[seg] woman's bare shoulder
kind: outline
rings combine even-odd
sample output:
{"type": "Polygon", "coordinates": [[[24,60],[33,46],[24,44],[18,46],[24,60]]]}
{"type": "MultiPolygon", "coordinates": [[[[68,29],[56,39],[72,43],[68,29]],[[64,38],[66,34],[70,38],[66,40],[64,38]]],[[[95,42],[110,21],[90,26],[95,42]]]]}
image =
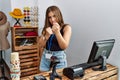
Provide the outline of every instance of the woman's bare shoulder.
{"type": "Polygon", "coordinates": [[[71,26],[68,24],[67,23],[64,27],[65,32],[67,30],[71,30],[71,26]]]}

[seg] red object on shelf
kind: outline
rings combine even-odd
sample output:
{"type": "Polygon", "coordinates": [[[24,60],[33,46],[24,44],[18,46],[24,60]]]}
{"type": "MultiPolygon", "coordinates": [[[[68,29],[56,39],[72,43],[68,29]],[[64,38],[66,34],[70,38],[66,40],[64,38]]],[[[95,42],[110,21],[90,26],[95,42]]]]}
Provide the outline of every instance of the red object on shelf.
{"type": "Polygon", "coordinates": [[[38,36],[38,34],[37,33],[33,31],[28,31],[30,32],[27,32],[23,35],[28,36],[38,36]]]}

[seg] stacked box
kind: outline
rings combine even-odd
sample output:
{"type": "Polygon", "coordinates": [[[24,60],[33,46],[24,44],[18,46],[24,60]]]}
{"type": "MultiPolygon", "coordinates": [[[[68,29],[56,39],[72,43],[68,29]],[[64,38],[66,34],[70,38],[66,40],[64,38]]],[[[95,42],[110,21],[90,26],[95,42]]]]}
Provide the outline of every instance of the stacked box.
{"type": "Polygon", "coordinates": [[[18,52],[14,52],[12,53],[11,54],[11,62],[10,60],[11,66],[10,70],[11,72],[11,79],[14,80],[20,80],[20,66],[19,53],[18,52]]]}

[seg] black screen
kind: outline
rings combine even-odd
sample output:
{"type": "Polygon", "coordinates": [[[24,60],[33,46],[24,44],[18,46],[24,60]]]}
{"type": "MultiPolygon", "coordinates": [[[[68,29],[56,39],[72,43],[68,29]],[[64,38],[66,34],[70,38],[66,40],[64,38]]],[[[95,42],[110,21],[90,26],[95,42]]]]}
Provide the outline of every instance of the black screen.
{"type": "Polygon", "coordinates": [[[108,58],[110,54],[114,44],[115,40],[113,39],[108,39],[110,40],[106,40],[94,41],[90,54],[89,59],[88,57],[88,62],[86,63],[92,63],[96,61],[97,61],[100,56],[106,56],[106,58],[108,58]]]}

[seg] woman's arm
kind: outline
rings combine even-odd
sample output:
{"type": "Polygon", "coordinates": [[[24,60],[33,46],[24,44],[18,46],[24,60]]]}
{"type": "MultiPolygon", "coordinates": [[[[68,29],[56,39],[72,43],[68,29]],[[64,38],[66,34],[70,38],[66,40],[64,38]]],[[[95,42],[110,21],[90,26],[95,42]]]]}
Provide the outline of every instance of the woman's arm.
{"type": "Polygon", "coordinates": [[[44,35],[40,35],[42,36],[39,36],[38,43],[39,41],[39,46],[40,48],[44,48],[46,44],[46,37],[44,35]]]}
{"type": "Polygon", "coordinates": [[[63,30],[63,37],[61,33],[60,34],[60,29],[57,25],[57,27],[54,26],[53,31],[56,36],[58,43],[61,49],[66,49],[68,46],[70,41],[72,30],[71,31],[71,26],[70,25],[66,25],[63,30]]]}
{"type": "Polygon", "coordinates": [[[46,27],[44,34],[42,34],[39,38],[39,45],[42,49],[43,48],[46,46],[46,43],[49,38],[51,34],[53,34],[52,30],[49,26],[47,29],[46,27]]]}

